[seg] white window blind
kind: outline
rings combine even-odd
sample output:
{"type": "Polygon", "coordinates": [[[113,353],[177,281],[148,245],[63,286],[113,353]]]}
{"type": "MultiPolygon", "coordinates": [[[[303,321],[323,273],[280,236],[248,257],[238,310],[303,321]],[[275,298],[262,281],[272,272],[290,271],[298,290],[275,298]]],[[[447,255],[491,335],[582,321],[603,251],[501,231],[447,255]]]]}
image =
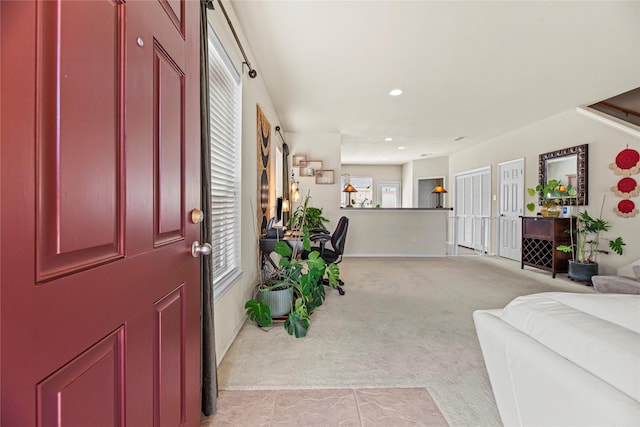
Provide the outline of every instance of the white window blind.
{"type": "Polygon", "coordinates": [[[212,248],[214,299],[224,294],[240,276],[240,194],[241,166],[240,157],[241,135],[241,81],[240,76],[211,27],[209,25],[209,87],[211,162],[212,248]]]}

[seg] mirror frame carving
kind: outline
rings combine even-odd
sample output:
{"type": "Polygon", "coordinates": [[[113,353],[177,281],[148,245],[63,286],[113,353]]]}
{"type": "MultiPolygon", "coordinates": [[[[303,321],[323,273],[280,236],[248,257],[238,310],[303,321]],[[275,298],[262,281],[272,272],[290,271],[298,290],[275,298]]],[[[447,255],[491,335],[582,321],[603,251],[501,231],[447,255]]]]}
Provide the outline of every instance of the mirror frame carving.
{"type": "MultiPolygon", "coordinates": [[[[576,169],[577,173],[577,205],[588,205],[588,143],[576,146],[570,147],[542,154],[539,155],[539,183],[544,186],[547,181],[546,170],[547,170],[546,163],[547,160],[576,155],[577,161],[576,169]]],[[[539,205],[543,204],[542,194],[539,195],[539,205]]],[[[563,204],[573,204],[564,202],[563,204]]]]}

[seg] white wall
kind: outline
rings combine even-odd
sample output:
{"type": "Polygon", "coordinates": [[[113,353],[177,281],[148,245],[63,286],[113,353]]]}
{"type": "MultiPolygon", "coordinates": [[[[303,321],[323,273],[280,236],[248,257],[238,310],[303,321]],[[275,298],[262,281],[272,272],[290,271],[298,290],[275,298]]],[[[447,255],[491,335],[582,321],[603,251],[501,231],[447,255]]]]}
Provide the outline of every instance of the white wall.
{"type": "MultiPolygon", "coordinates": [[[[534,187],[538,181],[538,158],[539,154],[577,145],[589,144],[588,183],[589,213],[599,216],[603,196],[607,196],[603,216],[612,226],[610,232],[604,235],[612,237],[622,236],[626,243],[624,256],[611,254],[598,257],[601,274],[612,274],[621,266],[640,258],[640,215],[633,218],[620,218],[612,211],[619,200],[609,189],[621,179],[608,168],[618,153],[627,146],[640,151],[640,140],[578,114],[575,110],[570,110],[487,142],[453,154],[449,158],[449,170],[450,178],[461,172],[487,166],[492,166],[492,194],[497,194],[498,175],[498,163],[525,157],[525,187],[534,187]]],[[[497,216],[497,201],[492,201],[492,216],[497,216]]],[[[533,197],[525,195],[525,204],[537,200],[533,197]]],[[[636,205],[640,205],[640,199],[634,198],[636,205]]],[[[449,197],[450,202],[454,202],[456,197],[449,197]]]]}
{"type": "MultiPolygon", "coordinates": [[[[242,145],[241,153],[242,163],[242,183],[240,191],[241,206],[241,264],[242,276],[231,289],[214,302],[215,339],[217,362],[221,361],[245,321],[244,303],[252,296],[257,282],[258,262],[258,250],[257,239],[254,231],[256,227],[257,186],[257,103],[259,105],[272,126],[272,155],[275,155],[275,144],[280,144],[280,138],[274,130],[275,126],[281,124],[274,109],[258,68],[258,76],[254,79],[249,78],[245,68],[242,77],[243,102],[242,145]]],[[[208,11],[208,17],[216,33],[238,70],[242,70],[242,57],[227,23],[220,9],[216,7],[216,11],[208,11]]],[[[251,63],[255,66],[248,44],[245,40],[243,32],[238,23],[231,5],[226,5],[226,9],[232,21],[251,63]]],[[[275,161],[271,167],[275,170],[275,161]]]]}
{"type": "Polygon", "coordinates": [[[413,166],[413,162],[408,162],[402,165],[402,206],[405,208],[413,208],[414,206],[413,202],[414,198],[413,194],[414,192],[414,183],[413,166]]]}

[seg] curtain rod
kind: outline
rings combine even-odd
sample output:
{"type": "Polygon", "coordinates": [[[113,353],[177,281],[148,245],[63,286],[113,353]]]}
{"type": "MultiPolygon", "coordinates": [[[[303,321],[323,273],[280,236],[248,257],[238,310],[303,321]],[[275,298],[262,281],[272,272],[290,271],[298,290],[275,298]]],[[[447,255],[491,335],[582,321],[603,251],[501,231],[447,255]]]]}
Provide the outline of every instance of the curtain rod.
{"type": "MultiPolygon", "coordinates": [[[[243,65],[246,64],[249,70],[248,75],[252,79],[257,77],[257,70],[253,69],[241,44],[237,34],[231,21],[223,5],[221,0],[217,0],[231,30],[244,59],[243,65]]],[[[214,5],[211,3],[212,7],[214,5]]]]}
{"type": "Polygon", "coordinates": [[[276,125],[275,127],[276,133],[277,131],[279,135],[280,133],[280,136],[284,144],[285,143],[286,145],[286,142],[281,132],[281,127],[278,125],[276,125]]]}

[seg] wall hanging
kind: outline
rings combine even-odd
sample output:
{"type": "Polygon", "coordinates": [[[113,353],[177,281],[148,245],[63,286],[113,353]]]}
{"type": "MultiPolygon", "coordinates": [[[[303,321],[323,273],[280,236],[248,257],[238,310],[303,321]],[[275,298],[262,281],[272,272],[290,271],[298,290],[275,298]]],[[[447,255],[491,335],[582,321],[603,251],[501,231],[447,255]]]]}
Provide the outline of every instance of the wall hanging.
{"type": "Polygon", "coordinates": [[[611,191],[617,196],[622,198],[614,209],[614,212],[621,217],[633,217],[639,212],[634,201],[629,199],[637,196],[640,192],[640,186],[634,177],[630,177],[640,172],[640,153],[633,149],[627,147],[616,156],[615,162],[610,164],[610,168],[616,175],[623,176],[616,185],[611,187],[611,191]]]}
{"type": "Polygon", "coordinates": [[[259,199],[257,214],[258,226],[261,234],[266,233],[269,211],[269,193],[270,173],[271,127],[267,119],[261,109],[257,104],[257,126],[258,158],[258,201],[259,199]]]}

